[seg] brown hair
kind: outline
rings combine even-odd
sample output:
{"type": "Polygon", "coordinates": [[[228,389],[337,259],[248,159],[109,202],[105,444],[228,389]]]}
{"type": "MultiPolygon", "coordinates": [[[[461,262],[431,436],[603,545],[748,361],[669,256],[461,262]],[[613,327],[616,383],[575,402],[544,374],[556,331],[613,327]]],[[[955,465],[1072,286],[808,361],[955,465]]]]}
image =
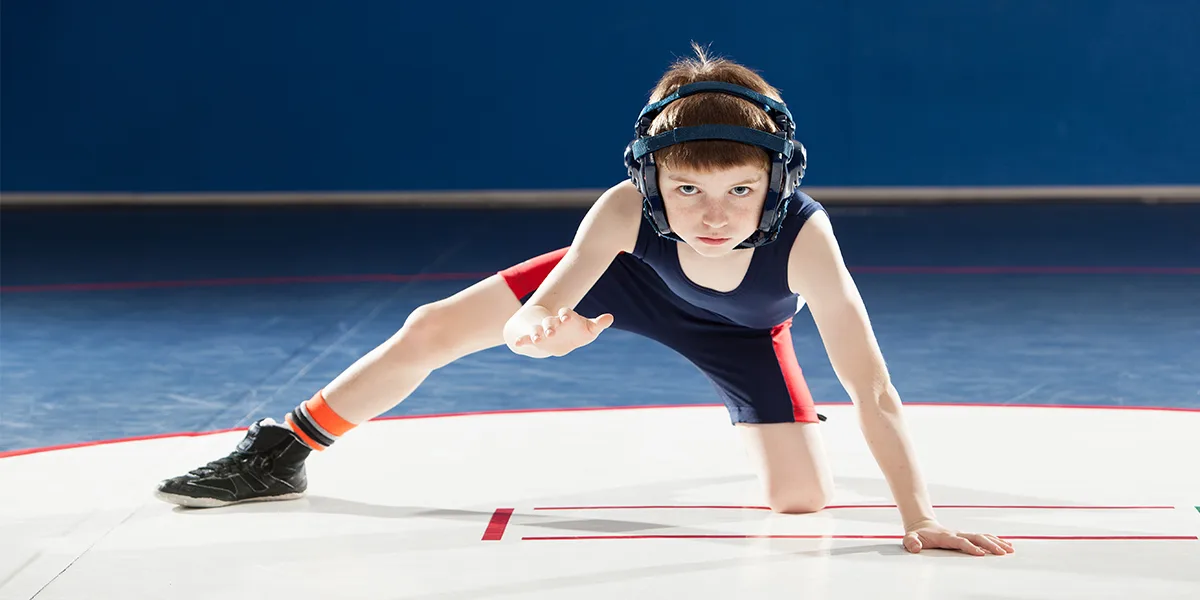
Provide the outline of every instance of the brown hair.
{"type": "MultiPolygon", "coordinates": [[[[777,128],[764,110],[746,100],[723,93],[702,93],[683,98],[671,103],[654,119],[648,132],[652,136],[674,128],[710,124],[737,125],[775,133],[777,128]]],[[[697,57],[678,59],[661,78],[651,93],[649,102],[657,102],[685,85],[701,81],[718,81],[742,86],[782,102],[780,93],[753,70],[727,59],[711,57],[694,41],[692,47],[697,57]]],[[[655,152],[655,163],[671,168],[706,171],[753,165],[769,170],[770,160],[767,151],[756,146],[724,140],[700,140],[680,143],[655,152]]]]}

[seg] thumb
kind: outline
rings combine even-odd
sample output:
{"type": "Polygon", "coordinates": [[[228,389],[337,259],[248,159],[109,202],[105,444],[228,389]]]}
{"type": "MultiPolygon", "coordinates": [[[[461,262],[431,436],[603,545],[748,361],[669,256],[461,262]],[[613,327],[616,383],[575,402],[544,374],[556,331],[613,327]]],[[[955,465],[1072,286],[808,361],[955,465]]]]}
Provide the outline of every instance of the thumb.
{"type": "Polygon", "coordinates": [[[611,326],[614,321],[613,314],[605,313],[593,319],[588,319],[588,329],[590,333],[597,334],[611,326]]]}
{"type": "Polygon", "coordinates": [[[906,534],[903,540],[903,544],[906,550],[912,553],[918,553],[922,550],[922,545],[918,535],[916,532],[911,532],[906,534]]]}

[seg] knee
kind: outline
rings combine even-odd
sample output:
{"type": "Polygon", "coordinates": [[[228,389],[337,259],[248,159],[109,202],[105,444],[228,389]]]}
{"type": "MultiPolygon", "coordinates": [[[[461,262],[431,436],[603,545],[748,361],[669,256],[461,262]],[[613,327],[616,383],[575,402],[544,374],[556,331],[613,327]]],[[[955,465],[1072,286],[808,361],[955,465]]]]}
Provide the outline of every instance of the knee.
{"type": "Polygon", "coordinates": [[[818,512],[826,507],[830,499],[830,491],[818,485],[815,489],[795,489],[771,490],[768,494],[768,506],[774,513],[791,514],[800,514],[818,512]]]}
{"type": "Polygon", "coordinates": [[[437,353],[438,346],[452,343],[450,336],[450,317],[447,310],[438,303],[433,303],[420,306],[409,314],[402,327],[386,344],[386,354],[402,359],[406,362],[418,361],[424,358],[430,358],[437,353]]]}
{"type": "Polygon", "coordinates": [[[416,339],[423,342],[438,339],[444,331],[446,322],[445,310],[436,303],[421,305],[411,312],[406,319],[401,330],[403,337],[416,339]]]}

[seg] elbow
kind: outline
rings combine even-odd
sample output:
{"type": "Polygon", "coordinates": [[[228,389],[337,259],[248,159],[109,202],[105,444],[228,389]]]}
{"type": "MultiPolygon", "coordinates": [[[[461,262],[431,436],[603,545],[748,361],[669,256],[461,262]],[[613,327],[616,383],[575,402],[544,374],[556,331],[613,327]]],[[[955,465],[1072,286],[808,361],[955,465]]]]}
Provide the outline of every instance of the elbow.
{"type": "Polygon", "coordinates": [[[866,384],[850,386],[848,392],[855,406],[862,408],[867,408],[878,411],[890,412],[900,410],[901,403],[898,391],[888,376],[874,378],[866,384]]]}

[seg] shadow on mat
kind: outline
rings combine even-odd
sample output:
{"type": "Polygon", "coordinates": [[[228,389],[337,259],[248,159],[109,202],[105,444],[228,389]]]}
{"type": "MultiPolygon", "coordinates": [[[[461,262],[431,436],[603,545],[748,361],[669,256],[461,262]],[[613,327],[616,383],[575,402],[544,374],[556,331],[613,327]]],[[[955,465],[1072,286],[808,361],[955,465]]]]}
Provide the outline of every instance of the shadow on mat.
{"type": "MultiPolygon", "coordinates": [[[[316,495],[311,495],[304,498],[288,501],[260,502],[205,509],[174,507],[174,512],[191,516],[213,516],[233,514],[277,513],[310,513],[344,515],[388,519],[437,518],[450,520],[486,523],[492,516],[495,510],[479,510],[426,507],[381,505],[316,495]]],[[[560,515],[526,512],[520,514],[522,525],[588,532],[623,533],[648,530],[678,528],[668,524],[606,519],[565,519],[560,515]]]]}

